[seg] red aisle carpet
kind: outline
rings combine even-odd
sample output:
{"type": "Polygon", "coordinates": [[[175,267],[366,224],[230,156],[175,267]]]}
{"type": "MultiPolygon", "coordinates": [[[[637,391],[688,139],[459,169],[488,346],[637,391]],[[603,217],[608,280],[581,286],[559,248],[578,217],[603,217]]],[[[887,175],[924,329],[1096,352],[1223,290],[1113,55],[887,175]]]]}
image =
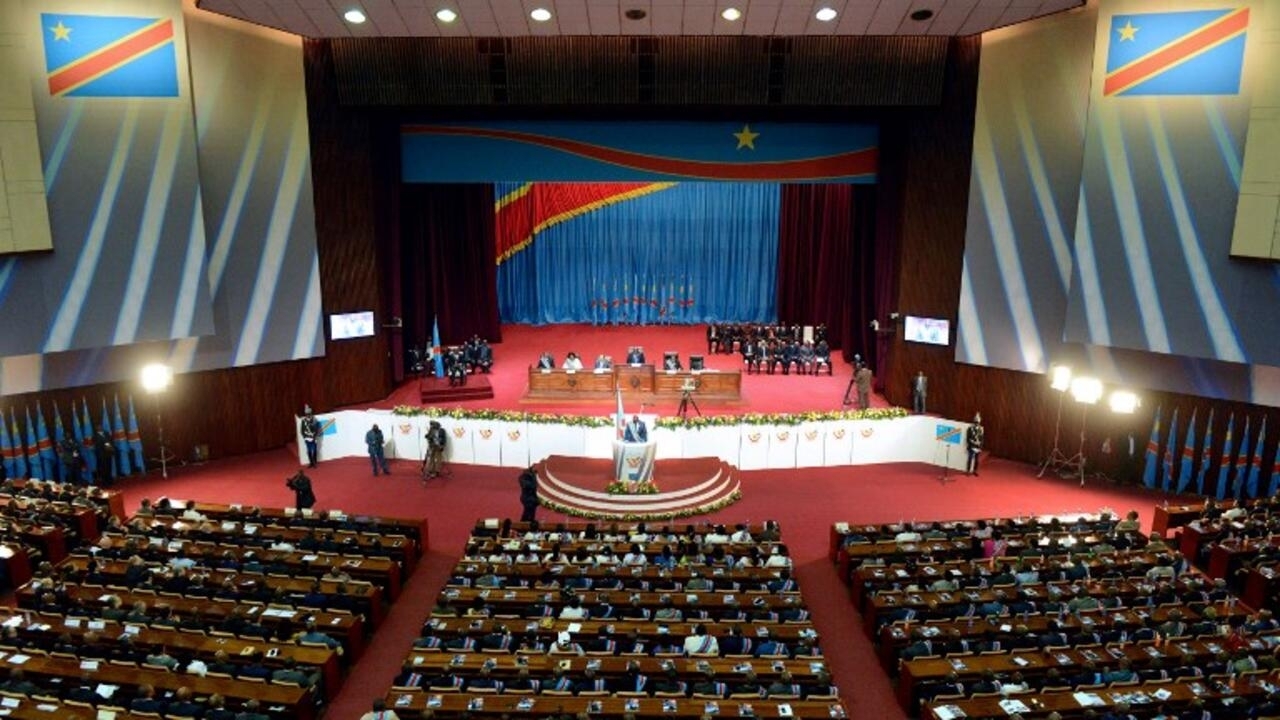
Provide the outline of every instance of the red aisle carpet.
{"type": "MultiPolygon", "coordinates": [[[[843,587],[826,558],[829,527],[834,522],[879,523],[908,519],[944,519],[1089,510],[1110,507],[1120,512],[1137,508],[1148,528],[1159,494],[1092,484],[1082,489],[1069,482],[1034,478],[1033,467],[993,460],[979,477],[955,476],[943,485],[935,468],[918,465],[873,466],[741,473],[744,499],[709,518],[724,523],[770,519],[780,521],[834,676],[854,718],[903,718],[843,587]]],[[[428,517],[431,549],[326,716],[334,720],[356,719],[388,687],[461,550],[476,517],[517,517],[520,510],[515,469],[457,466],[451,478],[419,483],[416,463],[393,462],[393,476],[373,478],[367,460],[355,458],[330,462],[311,472],[320,508],[392,516],[428,517]]],[[[165,494],[175,498],[280,506],[293,502],[283,480],[296,469],[295,461],[285,449],[191,468],[176,468],[167,482],[156,476],[124,482],[127,509],[132,513],[141,498],[165,494]]],[[[540,519],[554,521],[558,516],[543,512],[540,519]]]]}
{"type": "MultiPolygon", "coordinates": [[[[441,404],[448,407],[487,408],[570,414],[604,414],[612,411],[612,403],[521,403],[527,388],[527,370],[545,350],[552,352],[559,364],[571,349],[590,367],[598,354],[611,355],[617,363],[623,359],[628,345],[644,346],[649,362],[660,361],[663,351],[676,350],[687,368],[689,354],[704,354],[708,369],[743,369],[740,355],[710,355],[706,353],[705,326],[623,326],[557,325],[538,327],[523,325],[503,325],[503,342],[494,346],[495,369],[488,377],[495,395],[489,400],[441,404]]],[[[742,403],[733,405],[708,405],[700,409],[707,414],[768,413],[839,409],[853,370],[836,351],[833,355],[834,376],[742,375],[742,403]]],[[[418,382],[413,380],[403,384],[385,401],[358,406],[390,408],[399,405],[420,405],[418,382]]],[[[677,399],[644,408],[646,412],[670,415],[676,412],[677,399]]],[[[878,406],[888,405],[877,396],[872,403],[878,406]]]]}

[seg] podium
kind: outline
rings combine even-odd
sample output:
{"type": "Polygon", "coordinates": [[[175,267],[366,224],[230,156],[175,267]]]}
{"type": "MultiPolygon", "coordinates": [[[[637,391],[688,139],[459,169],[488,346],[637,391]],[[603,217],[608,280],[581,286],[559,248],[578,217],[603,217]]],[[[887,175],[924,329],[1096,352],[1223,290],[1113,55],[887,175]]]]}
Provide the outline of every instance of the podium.
{"type": "Polygon", "coordinates": [[[614,469],[613,476],[614,480],[619,482],[634,483],[652,482],[654,466],[656,456],[656,441],[651,440],[643,443],[630,443],[614,439],[613,446],[614,469]]]}

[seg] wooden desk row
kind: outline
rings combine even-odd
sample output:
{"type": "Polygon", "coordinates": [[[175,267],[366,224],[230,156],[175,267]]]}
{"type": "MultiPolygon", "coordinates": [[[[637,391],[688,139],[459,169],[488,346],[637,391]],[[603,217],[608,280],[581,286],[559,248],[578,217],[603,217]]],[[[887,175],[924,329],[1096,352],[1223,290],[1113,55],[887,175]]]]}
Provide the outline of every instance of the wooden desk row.
{"type": "Polygon", "coordinates": [[[674,637],[682,638],[690,634],[696,625],[703,625],[709,635],[719,638],[727,636],[731,627],[739,629],[745,637],[757,642],[760,638],[757,627],[767,627],[770,637],[785,643],[794,643],[814,632],[811,623],[758,624],[754,623],[629,621],[625,620],[587,620],[581,621],[553,620],[549,623],[519,619],[479,619],[433,616],[424,623],[423,633],[444,637],[464,635],[476,637],[497,631],[501,627],[506,627],[515,635],[532,635],[549,640],[555,638],[562,632],[569,632],[575,641],[581,642],[597,637],[602,630],[612,629],[611,635],[616,638],[627,638],[634,634],[638,638],[648,641],[665,640],[674,637]]]}
{"type": "Polygon", "coordinates": [[[580,676],[591,663],[599,676],[609,678],[625,676],[629,663],[637,663],[641,673],[654,677],[660,676],[670,667],[682,678],[701,677],[708,669],[721,681],[733,682],[742,681],[750,671],[763,681],[773,680],[787,671],[798,682],[815,679],[819,672],[827,672],[823,659],[780,660],[770,659],[702,658],[673,658],[613,656],[590,657],[534,655],[516,657],[479,653],[452,654],[448,652],[434,653],[412,652],[405,663],[417,672],[440,675],[450,673],[465,677],[474,677],[490,662],[490,673],[497,678],[515,677],[526,667],[533,678],[548,678],[558,671],[572,677],[580,676]]]}
{"type": "Polygon", "coordinates": [[[828,720],[847,717],[843,706],[837,701],[749,699],[707,700],[696,698],[650,698],[547,696],[525,696],[512,694],[490,695],[393,690],[385,696],[388,707],[402,716],[407,711],[420,712],[430,708],[436,716],[454,717],[464,715],[469,717],[522,716],[540,717],[557,716],[574,716],[586,712],[592,716],[619,719],[629,715],[641,718],[700,718],[706,715],[746,718],[799,718],[803,720],[828,720]]]}
{"type": "MultiPolygon", "coordinates": [[[[780,610],[804,608],[800,595],[790,594],[752,594],[715,591],[658,593],[622,591],[587,591],[576,594],[583,606],[588,608],[594,604],[606,603],[622,608],[635,604],[651,609],[664,607],[663,598],[669,598],[671,607],[683,610],[720,610],[735,605],[763,610],[780,610]]],[[[449,588],[442,594],[456,606],[466,607],[478,599],[495,608],[512,608],[523,609],[533,605],[543,604],[553,607],[562,607],[568,603],[558,591],[519,589],[449,588]]]]}
{"type": "MultiPolygon", "coordinates": [[[[1210,702],[1224,700],[1243,703],[1245,707],[1260,700],[1267,692],[1254,677],[1240,678],[1221,684],[1202,679],[1185,682],[1153,682],[1112,689],[1085,691],[1098,702],[1090,706],[1100,716],[1123,702],[1137,706],[1162,704],[1171,709],[1187,708],[1198,700],[1210,702]],[[1137,696],[1142,696],[1146,701],[1135,704],[1130,702],[1137,696]]],[[[923,716],[931,720],[946,720],[957,717],[965,717],[971,720],[1009,718],[1010,712],[1000,707],[1001,697],[983,697],[964,700],[946,700],[928,704],[923,716]],[[956,715],[957,709],[964,715],[956,715]]],[[[1021,714],[1025,717],[1042,718],[1055,711],[1072,717],[1084,709],[1073,690],[1018,695],[1014,697],[1028,708],[1021,714]]],[[[1275,676],[1270,676],[1270,681],[1275,682],[1275,676]]]]}
{"type": "MultiPolygon", "coordinates": [[[[1115,518],[1104,519],[1098,514],[1084,515],[1050,516],[1019,518],[994,518],[985,520],[989,528],[1002,531],[1006,539],[1030,533],[1052,532],[1103,533],[1109,532],[1116,522],[1115,518]],[[1051,522],[1056,519],[1057,525],[1051,522]]],[[[871,543],[893,541],[893,536],[909,529],[923,534],[932,531],[932,522],[914,522],[882,525],[854,525],[846,523],[833,523],[829,531],[828,557],[834,563],[847,538],[854,534],[861,535],[871,543]]],[[[972,532],[978,528],[978,520],[940,521],[940,529],[952,536],[946,539],[962,539],[971,538],[972,532]]]]}
{"type": "MultiPolygon", "coordinates": [[[[51,645],[63,634],[69,635],[78,644],[83,643],[85,635],[96,632],[103,641],[117,642],[122,636],[131,635],[134,647],[140,650],[173,649],[209,660],[220,651],[226,653],[230,662],[236,662],[251,653],[261,656],[273,648],[277,656],[267,660],[268,664],[279,665],[289,658],[303,668],[312,668],[323,676],[327,698],[333,699],[341,685],[342,676],[337,654],[331,649],[283,643],[265,643],[259,640],[249,641],[232,637],[212,636],[173,629],[131,624],[89,620],[36,612],[29,622],[19,616],[22,622],[18,627],[18,637],[37,644],[51,645]]],[[[13,616],[0,615],[0,623],[8,622],[13,616]]]]}
{"type": "Polygon", "coordinates": [[[687,383],[694,385],[694,398],[732,401],[741,399],[741,370],[667,371],[655,370],[653,365],[616,365],[610,370],[599,372],[589,369],[578,371],[555,369],[544,370],[531,366],[528,371],[528,391],[526,397],[530,399],[610,399],[618,389],[630,398],[649,396],[678,399],[687,383]]]}
{"type": "Polygon", "coordinates": [[[336,531],[349,530],[360,532],[378,532],[389,531],[393,534],[407,536],[416,543],[419,557],[429,549],[429,525],[426,518],[405,518],[365,516],[361,515],[336,517],[334,509],[327,512],[297,513],[293,509],[275,508],[257,508],[255,512],[246,509],[242,506],[218,503],[197,502],[194,509],[211,518],[250,522],[282,522],[289,526],[322,528],[336,531]]]}
{"type": "MultiPolygon", "coordinates": [[[[169,607],[182,616],[199,616],[205,618],[212,627],[218,625],[238,609],[243,610],[246,618],[269,628],[287,627],[295,631],[300,630],[305,616],[314,618],[320,631],[333,636],[342,642],[353,663],[363,653],[365,641],[365,625],[363,616],[322,611],[317,612],[303,611],[291,608],[275,608],[261,604],[167,596],[159,597],[153,593],[129,590],[107,589],[109,593],[119,596],[127,607],[139,602],[145,602],[150,613],[158,607],[169,607]]],[[[66,591],[69,600],[75,601],[98,618],[107,605],[103,599],[104,589],[95,587],[67,586],[66,591]]],[[[38,610],[37,598],[28,585],[17,593],[18,606],[25,609],[38,610]]]]}

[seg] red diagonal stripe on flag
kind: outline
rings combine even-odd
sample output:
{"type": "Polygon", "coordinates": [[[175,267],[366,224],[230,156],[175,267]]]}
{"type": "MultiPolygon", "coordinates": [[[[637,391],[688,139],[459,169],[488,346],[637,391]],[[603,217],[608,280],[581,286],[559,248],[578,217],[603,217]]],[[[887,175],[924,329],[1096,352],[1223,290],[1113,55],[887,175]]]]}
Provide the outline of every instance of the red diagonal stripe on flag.
{"type": "Polygon", "coordinates": [[[1229,15],[1111,73],[1105,78],[1103,94],[1108,96],[1142,82],[1174,65],[1190,56],[1245,30],[1249,22],[1249,9],[1244,8],[1229,15]]]}
{"type": "Polygon", "coordinates": [[[174,35],[173,24],[171,20],[164,21],[118,43],[110,45],[86,56],[70,65],[56,71],[49,76],[48,82],[50,94],[58,95],[130,61],[143,54],[173,39],[174,35]]]}

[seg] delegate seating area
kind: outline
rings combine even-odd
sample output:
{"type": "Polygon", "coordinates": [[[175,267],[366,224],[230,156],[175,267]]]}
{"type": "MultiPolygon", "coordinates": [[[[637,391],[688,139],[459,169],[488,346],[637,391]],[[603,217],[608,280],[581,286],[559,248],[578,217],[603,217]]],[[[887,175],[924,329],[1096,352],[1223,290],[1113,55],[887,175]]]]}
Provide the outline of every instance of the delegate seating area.
{"type": "Polygon", "coordinates": [[[574,523],[549,527],[509,522],[479,523],[385,701],[403,719],[425,710],[434,716],[506,715],[512,713],[703,717],[710,715],[825,718],[845,716],[798,586],[790,576],[790,561],[775,524],[748,527],[609,525],[574,523]]]}
{"type": "Polygon", "coordinates": [[[122,497],[119,492],[55,482],[6,480],[0,487],[0,587],[15,587],[29,581],[35,568],[43,562],[57,563],[67,556],[68,549],[96,539],[114,512],[123,515],[122,497]]]}
{"type": "Polygon", "coordinates": [[[832,527],[830,551],[888,675],[895,677],[898,701],[908,712],[942,720],[959,717],[1096,717],[1112,711],[1119,717],[1161,717],[1161,712],[1209,711],[1214,719],[1244,717],[1276,690],[1280,627],[1268,611],[1255,612],[1238,600],[1225,581],[1201,574],[1178,552],[1178,542],[1139,532],[1136,512],[1121,520],[1103,515],[853,527],[842,523],[832,527]]]}
{"type": "Polygon", "coordinates": [[[0,693],[26,707],[37,703],[71,708],[64,717],[96,717],[97,708],[117,713],[115,717],[214,718],[257,712],[268,718],[311,720],[333,698],[406,578],[419,562],[427,543],[426,521],[348,516],[340,512],[317,513],[162,500],[144,505],[131,520],[111,516],[97,540],[74,548],[60,564],[41,564],[33,580],[16,590],[19,613],[0,616],[0,693]]]}
{"type": "Polygon", "coordinates": [[[1202,505],[1156,508],[1156,519],[1178,534],[1178,546],[1184,557],[1211,577],[1223,579],[1251,607],[1280,611],[1280,583],[1276,580],[1280,567],[1280,512],[1280,499],[1273,497],[1241,502],[1217,503],[1209,500],[1202,505]]]}

